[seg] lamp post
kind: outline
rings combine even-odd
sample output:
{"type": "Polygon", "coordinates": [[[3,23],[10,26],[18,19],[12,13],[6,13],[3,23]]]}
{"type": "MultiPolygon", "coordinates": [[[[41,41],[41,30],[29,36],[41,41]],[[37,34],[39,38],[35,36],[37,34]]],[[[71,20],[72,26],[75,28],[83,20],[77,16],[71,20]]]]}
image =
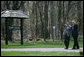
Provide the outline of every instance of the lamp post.
{"type": "Polygon", "coordinates": [[[53,28],[53,41],[56,40],[56,36],[55,31],[56,27],[54,25],[53,28]]]}

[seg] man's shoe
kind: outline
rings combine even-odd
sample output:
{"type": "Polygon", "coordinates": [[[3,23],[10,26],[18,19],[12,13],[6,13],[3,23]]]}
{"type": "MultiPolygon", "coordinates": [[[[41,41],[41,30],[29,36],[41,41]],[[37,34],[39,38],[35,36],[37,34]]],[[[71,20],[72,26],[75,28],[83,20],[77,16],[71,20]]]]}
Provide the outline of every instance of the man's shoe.
{"type": "Polygon", "coordinates": [[[77,49],[79,49],[78,47],[77,49]]]}
{"type": "Polygon", "coordinates": [[[69,48],[64,48],[67,49],[69,48]]]}
{"type": "Polygon", "coordinates": [[[77,48],[73,48],[71,49],[75,49],[77,48]]]}

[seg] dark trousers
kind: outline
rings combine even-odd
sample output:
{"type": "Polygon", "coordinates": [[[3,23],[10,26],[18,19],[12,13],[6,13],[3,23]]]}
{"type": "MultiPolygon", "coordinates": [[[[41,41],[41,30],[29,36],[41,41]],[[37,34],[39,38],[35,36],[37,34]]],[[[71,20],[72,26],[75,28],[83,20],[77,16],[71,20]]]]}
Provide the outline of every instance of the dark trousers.
{"type": "Polygon", "coordinates": [[[73,34],[72,36],[74,40],[74,44],[73,46],[74,50],[76,48],[80,49],[79,48],[78,42],[77,38],[78,40],[78,35],[74,36],[73,34]]]}
{"type": "Polygon", "coordinates": [[[64,43],[66,48],[70,47],[69,46],[69,44],[70,36],[65,36],[65,38],[64,43]]]}

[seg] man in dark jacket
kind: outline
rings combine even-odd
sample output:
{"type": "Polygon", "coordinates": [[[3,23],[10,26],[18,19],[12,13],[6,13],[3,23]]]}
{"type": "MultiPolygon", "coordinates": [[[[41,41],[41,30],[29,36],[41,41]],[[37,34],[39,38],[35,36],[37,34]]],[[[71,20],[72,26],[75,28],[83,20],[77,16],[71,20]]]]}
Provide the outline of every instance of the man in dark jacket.
{"type": "Polygon", "coordinates": [[[78,40],[77,41],[78,37],[78,25],[77,25],[75,20],[73,20],[72,23],[72,36],[74,40],[74,44],[72,49],[77,49],[75,48],[79,49],[78,40]]]}
{"type": "Polygon", "coordinates": [[[70,33],[71,29],[71,25],[70,27],[69,22],[68,22],[62,26],[64,26],[63,36],[64,38],[64,43],[66,48],[64,49],[68,49],[69,45],[69,43],[71,32],[70,33]]]}

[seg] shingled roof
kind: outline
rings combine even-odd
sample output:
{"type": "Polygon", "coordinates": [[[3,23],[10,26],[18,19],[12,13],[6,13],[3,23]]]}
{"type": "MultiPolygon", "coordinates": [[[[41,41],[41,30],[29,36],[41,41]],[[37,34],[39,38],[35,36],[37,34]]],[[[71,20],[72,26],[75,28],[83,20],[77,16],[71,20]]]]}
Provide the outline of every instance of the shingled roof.
{"type": "Polygon", "coordinates": [[[30,17],[28,16],[27,15],[22,12],[24,11],[18,10],[8,10],[6,11],[2,11],[1,14],[2,19],[3,18],[10,17],[15,18],[19,18],[28,19],[30,17]]]}

